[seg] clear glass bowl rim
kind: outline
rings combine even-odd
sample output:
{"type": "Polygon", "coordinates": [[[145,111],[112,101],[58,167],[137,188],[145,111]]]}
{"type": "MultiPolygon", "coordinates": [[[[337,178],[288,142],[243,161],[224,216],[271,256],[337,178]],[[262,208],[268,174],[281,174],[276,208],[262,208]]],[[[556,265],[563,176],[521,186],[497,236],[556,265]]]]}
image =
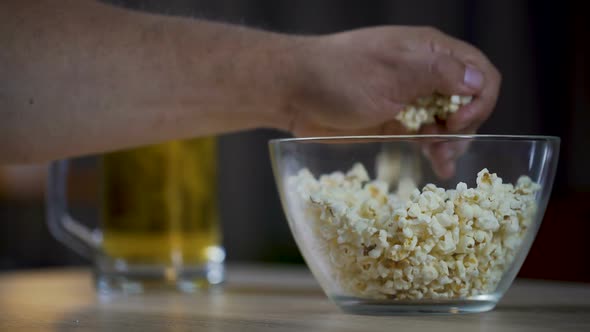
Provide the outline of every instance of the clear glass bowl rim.
{"type": "Polygon", "coordinates": [[[426,139],[455,140],[497,141],[513,141],[550,142],[559,143],[561,138],[556,136],[534,135],[499,135],[477,134],[455,134],[429,135],[411,134],[413,135],[379,135],[357,136],[338,136],[287,138],[273,139],[269,140],[269,145],[277,145],[290,142],[297,143],[297,142],[308,143],[328,143],[332,142],[345,143],[349,140],[351,144],[378,142],[395,141],[417,141],[426,139]]]}

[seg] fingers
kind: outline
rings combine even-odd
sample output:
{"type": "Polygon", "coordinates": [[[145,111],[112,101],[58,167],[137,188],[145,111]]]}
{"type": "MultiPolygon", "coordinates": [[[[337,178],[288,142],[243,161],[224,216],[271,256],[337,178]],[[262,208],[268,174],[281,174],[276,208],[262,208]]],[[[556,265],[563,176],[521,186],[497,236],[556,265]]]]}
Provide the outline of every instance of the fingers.
{"type": "Polygon", "coordinates": [[[487,75],[489,78],[486,82],[486,86],[482,91],[480,95],[477,95],[471,103],[460,108],[459,111],[451,115],[447,120],[447,128],[453,132],[460,132],[473,127],[476,129],[490,116],[496,104],[499,93],[501,78],[500,74],[495,69],[487,75]]]}
{"type": "Polygon", "coordinates": [[[397,95],[393,97],[402,102],[413,102],[419,97],[431,96],[434,93],[439,93],[447,95],[476,95],[480,94],[483,87],[485,79],[482,72],[477,68],[461,61],[455,57],[444,53],[420,52],[412,52],[410,53],[404,53],[398,56],[399,57],[394,78],[397,82],[396,86],[398,90],[397,95]]]}
{"type": "MultiPolygon", "coordinates": [[[[447,179],[454,176],[456,168],[456,162],[468,149],[471,141],[464,139],[460,140],[450,140],[439,142],[432,142],[425,144],[422,148],[423,154],[430,160],[433,170],[438,177],[442,179],[447,179]]],[[[421,133],[427,135],[432,135],[443,134],[447,132],[446,127],[439,125],[433,125],[424,128],[421,133]]],[[[476,131],[476,127],[471,127],[460,134],[474,134],[476,131]]]]}
{"type": "Polygon", "coordinates": [[[474,100],[468,105],[463,107],[447,119],[447,128],[453,132],[465,132],[467,128],[473,127],[478,128],[490,115],[496,104],[500,89],[501,81],[501,74],[484,54],[480,50],[469,44],[441,33],[436,38],[436,42],[439,51],[452,55],[469,66],[473,66],[479,69],[484,77],[483,85],[478,94],[474,94],[474,100]]]}
{"type": "MultiPolygon", "coordinates": [[[[501,76],[499,72],[491,62],[480,50],[466,42],[459,40],[432,28],[417,28],[416,30],[419,42],[413,44],[412,50],[421,52],[442,53],[451,56],[467,66],[475,68],[483,75],[483,84],[477,93],[471,94],[474,98],[473,102],[467,107],[462,107],[459,111],[455,113],[447,119],[448,129],[452,132],[465,132],[466,128],[473,127],[478,127],[489,117],[495,106],[499,93],[501,80],[501,76]]],[[[466,72],[465,79],[467,82],[472,80],[479,81],[478,77],[466,72]]]]}
{"type": "Polygon", "coordinates": [[[430,144],[424,151],[427,156],[431,161],[433,170],[440,179],[447,179],[455,175],[456,162],[459,157],[465,153],[469,145],[469,141],[465,140],[459,140],[457,141],[449,141],[430,144]]]}
{"type": "Polygon", "coordinates": [[[418,52],[411,55],[404,55],[404,57],[413,57],[407,60],[407,64],[398,75],[398,85],[403,92],[394,97],[403,102],[412,103],[418,98],[438,93],[446,95],[465,95],[474,96],[473,102],[460,108],[458,112],[451,114],[447,120],[447,128],[454,133],[463,132],[468,128],[474,127],[477,129],[490,115],[497,100],[501,80],[499,72],[490,64],[486,63],[487,59],[478,60],[479,66],[466,62],[466,59],[470,59],[475,56],[464,56],[465,61],[446,53],[418,52]]]}
{"type": "Polygon", "coordinates": [[[480,70],[472,66],[467,65],[456,58],[447,54],[437,53],[427,53],[424,60],[429,62],[422,67],[427,70],[433,85],[431,89],[436,92],[448,95],[460,94],[463,95],[470,95],[479,93],[484,83],[484,78],[480,70]]]}

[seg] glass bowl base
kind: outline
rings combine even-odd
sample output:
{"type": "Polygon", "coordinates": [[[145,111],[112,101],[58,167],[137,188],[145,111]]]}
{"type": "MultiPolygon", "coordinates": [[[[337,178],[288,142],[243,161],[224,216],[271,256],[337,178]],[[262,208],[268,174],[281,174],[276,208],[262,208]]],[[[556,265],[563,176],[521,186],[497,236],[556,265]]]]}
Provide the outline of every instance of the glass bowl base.
{"type": "Polygon", "coordinates": [[[476,299],[434,300],[405,301],[401,300],[377,300],[363,299],[354,297],[336,296],[331,299],[346,313],[365,315],[380,315],[385,316],[390,315],[435,314],[450,314],[479,313],[492,310],[497,305],[498,300],[492,296],[480,296],[476,299]]]}

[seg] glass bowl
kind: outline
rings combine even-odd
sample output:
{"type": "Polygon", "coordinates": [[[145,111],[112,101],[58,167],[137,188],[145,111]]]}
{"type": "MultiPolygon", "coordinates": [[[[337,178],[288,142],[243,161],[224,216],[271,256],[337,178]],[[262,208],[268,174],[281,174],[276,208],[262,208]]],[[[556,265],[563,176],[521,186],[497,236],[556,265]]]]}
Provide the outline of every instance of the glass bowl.
{"type": "Polygon", "coordinates": [[[411,135],[407,136],[379,136],[282,139],[269,141],[273,170],[284,210],[293,236],[308,266],[328,297],[346,312],[365,314],[388,314],[418,312],[443,313],[481,312],[493,309],[515,278],[531,246],[541,222],[549,198],[558,160],[559,138],[541,136],[443,135],[411,135]]]}

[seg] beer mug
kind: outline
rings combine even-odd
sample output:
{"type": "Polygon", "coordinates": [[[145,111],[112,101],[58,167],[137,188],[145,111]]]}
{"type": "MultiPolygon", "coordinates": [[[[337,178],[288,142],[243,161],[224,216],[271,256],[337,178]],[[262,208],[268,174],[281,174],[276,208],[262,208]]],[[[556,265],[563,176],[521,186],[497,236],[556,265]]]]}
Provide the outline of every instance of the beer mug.
{"type": "MultiPolygon", "coordinates": [[[[91,158],[98,183],[98,194],[95,200],[99,216],[97,224],[93,227],[74,219],[68,208],[68,188],[75,187],[74,175],[77,169],[82,169],[76,159],[55,161],[51,164],[47,192],[47,219],[52,234],[61,242],[94,261],[94,278],[97,289],[100,293],[141,293],[148,289],[174,287],[186,293],[221,283],[224,278],[224,265],[225,253],[220,244],[221,240],[217,204],[216,151],[215,138],[199,138],[185,141],[174,141],[156,145],[109,153],[91,158]]],[[[87,184],[90,176],[81,176],[78,171],[77,182],[87,184]]]]}

